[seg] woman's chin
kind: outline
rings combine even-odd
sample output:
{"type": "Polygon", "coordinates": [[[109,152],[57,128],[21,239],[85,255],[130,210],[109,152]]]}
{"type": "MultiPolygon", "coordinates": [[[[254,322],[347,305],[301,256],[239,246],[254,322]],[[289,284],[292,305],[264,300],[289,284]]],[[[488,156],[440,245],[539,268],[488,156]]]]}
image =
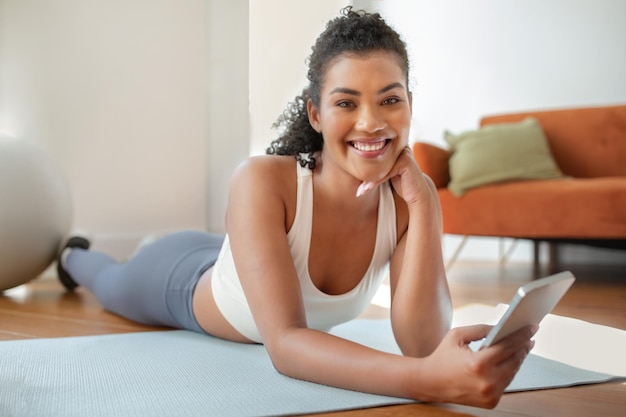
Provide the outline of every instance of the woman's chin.
{"type": "Polygon", "coordinates": [[[377,166],[366,169],[360,170],[359,175],[356,176],[364,182],[373,182],[375,183],[381,181],[388,175],[390,171],[394,164],[377,164],[377,166]]]}

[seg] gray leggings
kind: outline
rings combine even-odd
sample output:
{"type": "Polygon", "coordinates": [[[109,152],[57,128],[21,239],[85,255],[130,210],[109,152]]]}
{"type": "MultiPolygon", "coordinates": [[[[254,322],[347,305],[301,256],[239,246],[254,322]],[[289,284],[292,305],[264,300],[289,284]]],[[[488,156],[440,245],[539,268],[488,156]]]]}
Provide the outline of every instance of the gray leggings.
{"type": "Polygon", "coordinates": [[[211,234],[199,231],[183,231],[166,236],[144,247],[131,259],[124,263],[119,263],[108,255],[91,250],[73,249],[65,261],[65,269],[77,283],[91,291],[105,309],[134,321],[144,324],[179,328],[204,333],[195,318],[192,309],[192,297],[196,284],[203,273],[215,263],[225,236],[211,234]]]}

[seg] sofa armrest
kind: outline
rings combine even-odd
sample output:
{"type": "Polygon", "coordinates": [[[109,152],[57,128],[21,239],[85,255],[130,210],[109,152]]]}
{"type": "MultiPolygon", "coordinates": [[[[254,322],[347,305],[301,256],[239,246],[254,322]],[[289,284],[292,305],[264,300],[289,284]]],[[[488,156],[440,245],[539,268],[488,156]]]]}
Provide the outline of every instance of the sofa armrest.
{"type": "Polygon", "coordinates": [[[422,171],[432,179],[437,188],[443,188],[447,186],[450,180],[449,169],[449,162],[450,152],[447,150],[431,144],[423,142],[415,142],[412,147],[415,158],[422,171]]]}

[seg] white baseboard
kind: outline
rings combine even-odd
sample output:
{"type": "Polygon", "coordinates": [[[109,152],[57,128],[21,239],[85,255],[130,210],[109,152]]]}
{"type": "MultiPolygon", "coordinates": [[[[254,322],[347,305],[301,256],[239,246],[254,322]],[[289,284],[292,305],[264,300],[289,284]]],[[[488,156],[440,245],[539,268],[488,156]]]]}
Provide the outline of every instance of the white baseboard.
{"type": "MultiPolygon", "coordinates": [[[[532,262],[533,258],[533,249],[532,242],[524,240],[520,240],[516,242],[512,239],[505,239],[485,237],[470,236],[465,245],[459,254],[457,260],[480,261],[498,261],[503,254],[510,250],[508,261],[523,262],[532,262]]],[[[446,261],[450,259],[462,240],[464,236],[456,235],[444,235],[443,244],[443,256],[446,261]]]]}
{"type": "MultiPolygon", "coordinates": [[[[569,244],[559,244],[559,257],[562,262],[569,263],[598,263],[610,265],[626,265],[626,252],[622,250],[595,247],[583,245],[569,244]]],[[[456,259],[468,261],[498,261],[501,255],[513,245],[513,239],[470,236],[467,242],[456,259]]],[[[531,240],[520,239],[515,245],[507,258],[507,262],[533,262],[533,244],[531,240]]],[[[443,246],[443,254],[446,261],[451,257],[464,237],[459,235],[444,235],[443,246]]],[[[540,245],[540,262],[547,262],[549,258],[547,245],[540,245]]]]}

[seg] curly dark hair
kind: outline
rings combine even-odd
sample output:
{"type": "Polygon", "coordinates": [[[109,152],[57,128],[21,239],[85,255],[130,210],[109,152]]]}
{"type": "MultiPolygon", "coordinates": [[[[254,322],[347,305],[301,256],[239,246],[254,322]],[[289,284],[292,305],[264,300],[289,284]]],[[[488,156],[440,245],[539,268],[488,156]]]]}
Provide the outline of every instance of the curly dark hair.
{"type": "Polygon", "coordinates": [[[312,48],[312,52],[307,60],[309,85],[291,102],[272,127],[279,130],[279,137],[271,142],[266,151],[267,154],[294,155],[303,166],[308,165],[311,170],[315,168],[315,160],[312,154],[323,148],[323,135],[315,131],[308,121],[307,104],[309,98],[315,106],[319,106],[321,87],[328,67],[336,57],[346,54],[366,55],[375,51],[391,52],[396,55],[405,75],[408,87],[409,62],[406,45],[397,32],[386,23],[378,13],[369,13],[363,10],[353,11],[351,5],[341,9],[340,16],[330,20],[312,48]],[[308,161],[300,158],[300,153],[309,153],[308,161]]]}

